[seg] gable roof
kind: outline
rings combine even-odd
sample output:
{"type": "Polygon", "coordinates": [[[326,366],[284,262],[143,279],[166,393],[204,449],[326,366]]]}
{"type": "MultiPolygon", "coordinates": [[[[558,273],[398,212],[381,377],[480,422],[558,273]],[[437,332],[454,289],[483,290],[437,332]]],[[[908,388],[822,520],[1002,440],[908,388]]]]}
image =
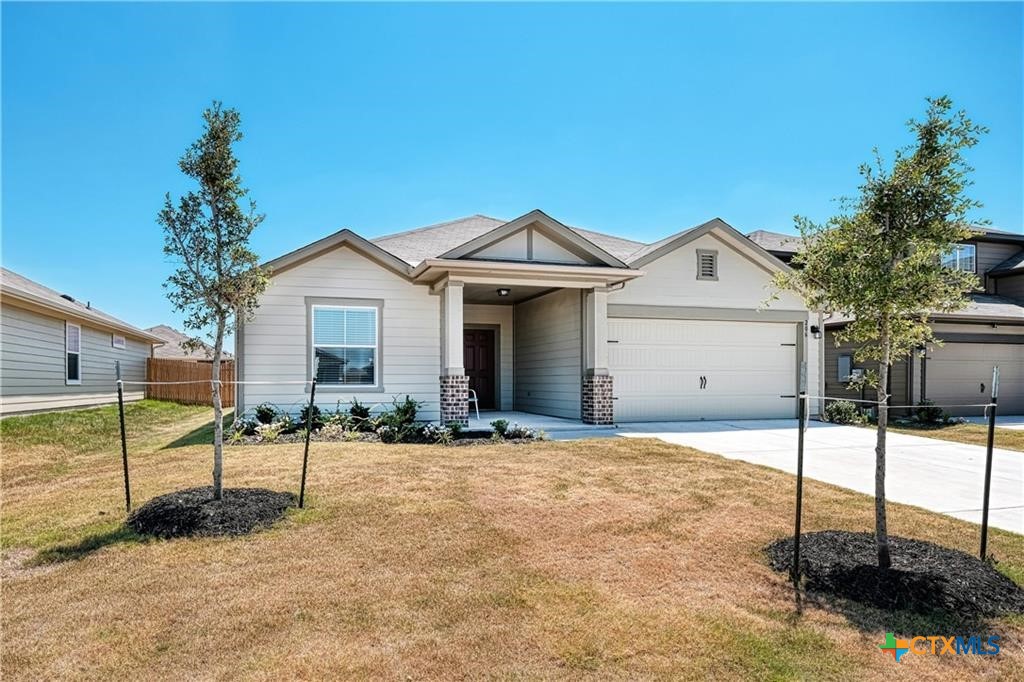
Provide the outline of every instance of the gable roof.
{"type": "Polygon", "coordinates": [[[990,276],[1003,276],[1017,274],[1024,274],[1024,249],[1021,249],[1019,252],[990,269],[987,274],[990,276]]]}
{"type": "Polygon", "coordinates": [[[723,220],[717,217],[696,227],[685,230],[643,247],[628,258],[629,266],[635,268],[641,267],[709,233],[716,233],[727,240],[731,240],[736,249],[767,270],[789,270],[788,266],[763,248],[750,240],[723,220]]]}
{"type": "Polygon", "coordinates": [[[271,276],[301,264],[326,252],[345,246],[352,248],[400,274],[408,276],[411,271],[410,265],[382,248],[358,235],[349,229],[345,228],[328,236],[267,262],[263,263],[262,267],[269,269],[271,276]]]}
{"type": "Polygon", "coordinates": [[[497,242],[529,225],[536,223],[542,225],[555,236],[564,240],[580,252],[597,260],[603,265],[613,267],[626,267],[625,263],[579,233],[546,214],[537,208],[528,213],[482,234],[443,253],[438,257],[455,259],[464,257],[497,242]]]}
{"type": "Polygon", "coordinates": [[[110,315],[94,307],[89,303],[84,304],[65,294],[60,293],[6,268],[0,268],[0,292],[3,296],[21,300],[40,306],[60,315],[66,315],[85,322],[92,322],[100,326],[116,330],[126,335],[152,343],[161,343],[162,339],[110,315]]]}
{"type": "MultiPolygon", "coordinates": [[[[153,354],[156,358],[176,359],[205,360],[213,359],[213,348],[206,343],[202,343],[201,349],[193,351],[186,350],[182,345],[192,338],[169,325],[157,325],[146,329],[146,331],[164,340],[164,345],[156,347],[153,354]]],[[[222,351],[222,359],[228,360],[232,359],[232,354],[226,351],[222,351]]]]}
{"type": "Polygon", "coordinates": [[[803,238],[797,235],[792,235],[763,230],[757,230],[746,235],[746,237],[762,248],[770,252],[775,252],[789,254],[794,254],[798,251],[803,238]]]}
{"type": "MultiPolygon", "coordinates": [[[[497,229],[516,221],[509,221],[477,214],[467,217],[379,237],[370,241],[376,245],[412,265],[417,264],[429,258],[439,258],[497,229]]],[[[565,225],[547,216],[539,211],[529,213],[537,213],[578,235],[620,261],[624,261],[629,255],[644,244],[632,240],[565,225]]]]}

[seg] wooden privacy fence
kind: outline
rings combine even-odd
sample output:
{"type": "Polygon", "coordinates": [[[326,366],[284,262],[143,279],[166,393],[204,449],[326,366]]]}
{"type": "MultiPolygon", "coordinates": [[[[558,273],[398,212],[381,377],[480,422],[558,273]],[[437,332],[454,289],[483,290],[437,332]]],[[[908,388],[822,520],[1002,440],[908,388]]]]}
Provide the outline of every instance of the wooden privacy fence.
{"type": "MultiPolygon", "coordinates": [[[[204,383],[159,385],[147,384],[145,397],[154,399],[167,400],[185,404],[204,405],[212,405],[211,387],[209,383],[212,376],[212,363],[173,359],[147,358],[147,382],[170,382],[203,381],[204,383]]],[[[231,383],[222,383],[221,387],[222,403],[224,407],[233,407],[235,403],[235,385],[231,383]]],[[[235,378],[235,367],[233,361],[222,361],[220,376],[221,382],[233,382],[235,378]]]]}

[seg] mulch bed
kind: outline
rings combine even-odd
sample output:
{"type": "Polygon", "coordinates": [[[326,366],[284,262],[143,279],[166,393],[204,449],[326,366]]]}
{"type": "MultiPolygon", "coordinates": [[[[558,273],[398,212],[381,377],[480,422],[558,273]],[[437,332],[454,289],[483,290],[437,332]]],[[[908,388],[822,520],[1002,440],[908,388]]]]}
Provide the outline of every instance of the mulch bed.
{"type": "Polygon", "coordinates": [[[284,516],[285,510],[296,503],[296,495],[286,492],[277,492],[260,488],[229,488],[223,490],[223,500],[214,501],[212,486],[180,490],[154,498],[130,514],[127,523],[132,529],[141,534],[163,538],[208,536],[243,535],[269,526],[284,516]]]}
{"type": "MultiPolygon", "coordinates": [[[[808,591],[845,599],[891,611],[904,610],[920,613],[940,612],[964,619],[976,619],[1024,612],[1024,591],[990,564],[966,553],[929,542],[890,536],[891,569],[878,569],[875,538],[872,534],[841,531],[823,531],[801,535],[801,560],[802,574],[808,591]]],[[[765,550],[771,565],[775,570],[789,574],[792,565],[793,537],[770,544],[765,550]]]]}
{"type": "MultiPolygon", "coordinates": [[[[229,442],[230,445],[267,445],[305,443],[305,431],[300,431],[292,433],[281,434],[273,441],[264,441],[257,435],[244,436],[236,441],[229,442]]],[[[310,435],[310,442],[382,442],[379,436],[372,432],[346,432],[340,437],[325,437],[318,431],[313,431],[310,435]]],[[[491,431],[472,430],[463,432],[450,444],[454,446],[489,445],[495,444],[491,437],[491,431]]],[[[515,444],[522,444],[536,442],[540,439],[506,439],[496,442],[515,444]]],[[[416,444],[434,444],[427,441],[412,441],[414,442],[392,443],[397,445],[416,444]]]]}

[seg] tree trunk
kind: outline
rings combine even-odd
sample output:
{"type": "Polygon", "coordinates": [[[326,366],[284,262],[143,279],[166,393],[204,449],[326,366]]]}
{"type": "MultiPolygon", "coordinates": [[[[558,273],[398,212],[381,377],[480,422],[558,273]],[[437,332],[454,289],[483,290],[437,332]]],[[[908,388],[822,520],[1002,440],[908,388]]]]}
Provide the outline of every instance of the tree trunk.
{"type": "Polygon", "coordinates": [[[223,496],[222,474],[223,464],[223,413],[220,378],[221,374],[221,358],[226,322],[222,316],[217,323],[213,358],[211,370],[212,374],[212,399],[214,415],[214,455],[213,478],[213,495],[215,500],[221,500],[223,496]]]}
{"type": "Polygon", "coordinates": [[[888,387],[891,353],[888,335],[883,333],[882,343],[883,355],[879,369],[879,384],[877,388],[878,411],[876,449],[875,496],[875,529],[879,569],[888,569],[891,565],[887,529],[885,495],[886,440],[888,417],[888,387]]]}

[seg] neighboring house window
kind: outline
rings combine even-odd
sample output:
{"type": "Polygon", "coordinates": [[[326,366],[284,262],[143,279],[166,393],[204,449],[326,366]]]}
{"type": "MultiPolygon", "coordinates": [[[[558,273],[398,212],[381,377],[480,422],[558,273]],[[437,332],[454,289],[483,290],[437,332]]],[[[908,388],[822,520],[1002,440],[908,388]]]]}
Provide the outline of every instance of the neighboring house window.
{"type": "Polygon", "coordinates": [[[81,326],[66,321],[66,384],[75,385],[81,383],[81,326]]]}
{"type": "Polygon", "coordinates": [[[851,380],[852,370],[852,356],[846,354],[838,356],[838,382],[848,382],[851,380]]]}
{"type": "Polygon", "coordinates": [[[377,386],[378,352],[378,308],[372,307],[313,305],[312,310],[312,336],[313,356],[319,360],[317,375],[318,383],[341,385],[366,386],[377,386]]]}
{"type": "Polygon", "coordinates": [[[951,269],[976,273],[976,246],[973,244],[960,244],[942,256],[941,262],[943,266],[951,269]]]}
{"type": "Polygon", "coordinates": [[[718,280],[717,269],[717,251],[711,250],[697,249],[697,280],[718,280]]]}
{"type": "Polygon", "coordinates": [[[126,340],[124,336],[116,335],[112,335],[112,347],[118,349],[126,349],[126,340]]]}

